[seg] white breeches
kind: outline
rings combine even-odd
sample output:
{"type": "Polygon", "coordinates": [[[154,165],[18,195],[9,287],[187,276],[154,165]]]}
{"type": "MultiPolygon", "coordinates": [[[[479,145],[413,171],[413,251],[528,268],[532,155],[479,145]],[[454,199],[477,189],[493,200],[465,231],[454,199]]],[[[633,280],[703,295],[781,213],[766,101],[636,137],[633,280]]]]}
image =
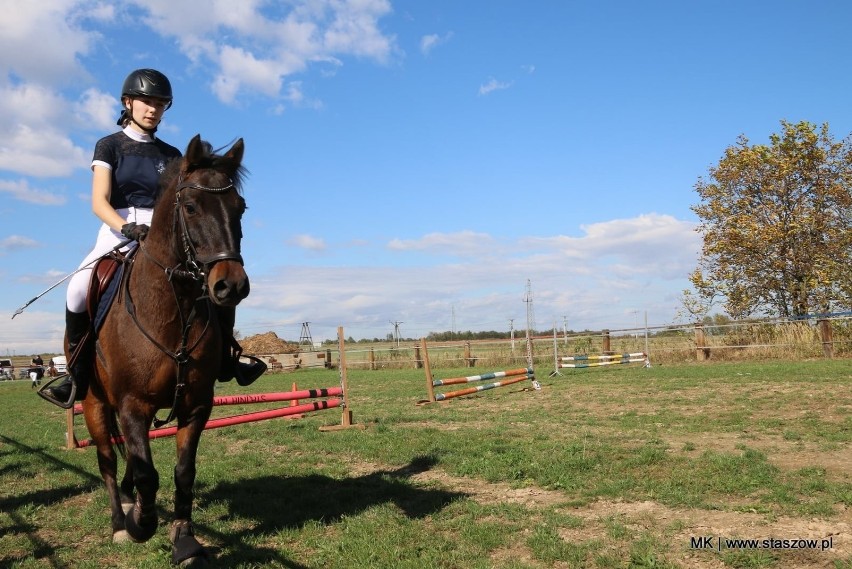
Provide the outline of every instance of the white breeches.
{"type": "MultiPolygon", "coordinates": [[[[69,281],[66,296],[66,306],[71,312],[80,313],[86,311],[86,299],[92,271],[91,267],[95,261],[110,251],[116,246],[126,239],[121,233],[113,230],[107,224],[102,224],[98,234],[95,246],[78,267],[87,267],[75,274],[69,281]]],[[[118,209],[117,213],[128,222],[151,225],[152,209],[136,207],[118,209]]]]}

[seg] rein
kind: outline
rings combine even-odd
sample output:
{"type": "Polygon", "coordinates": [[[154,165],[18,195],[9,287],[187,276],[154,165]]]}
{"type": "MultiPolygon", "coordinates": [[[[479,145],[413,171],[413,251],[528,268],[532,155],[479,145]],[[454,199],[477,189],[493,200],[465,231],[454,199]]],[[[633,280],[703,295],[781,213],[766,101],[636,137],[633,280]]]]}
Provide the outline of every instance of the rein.
{"type": "MultiPolygon", "coordinates": [[[[123,286],[125,294],[125,307],[137,328],[157,349],[175,361],[177,368],[177,381],[172,406],[166,419],[160,420],[155,417],[153,421],[155,427],[160,427],[174,420],[179,401],[186,387],[186,373],[191,354],[199,344],[209,329],[214,310],[206,280],[209,267],[220,261],[234,260],[243,265],[243,259],[239,253],[231,250],[222,251],[205,258],[199,258],[195,244],[191,237],[181,205],[181,192],[185,190],[196,190],[217,194],[223,194],[236,188],[232,181],[221,187],[208,187],[179,179],[175,193],[174,224],[173,229],[175,234],[180,233],[180,242],[183,248],[183,261],[173,267],[169,267],[157,260],[148,250],[143,239],[139,244],[139,248],[146,258],[163,271],[170,286],[175,299],[182,330],[180,347],[173,352],[157,340],[143,327],[136,314],[136,308],[130,293],[130,270],[125,271],[123,286]],[[175,279],[195,281],[201,286],[201,294],[192,302],[192,307],[188,315],[184,315],[181,305],[181,299],[175,287],[175,279]],[[201,333],[193,345],[189,346],[189,334],[198,314],[198,304],[203,301],[207,307],[207,320],[201,333]]],[[[135,256],[129,268],[133,267],[135,256]]],[[[176,256],[181,257],[179,251],[176,256]]]]}

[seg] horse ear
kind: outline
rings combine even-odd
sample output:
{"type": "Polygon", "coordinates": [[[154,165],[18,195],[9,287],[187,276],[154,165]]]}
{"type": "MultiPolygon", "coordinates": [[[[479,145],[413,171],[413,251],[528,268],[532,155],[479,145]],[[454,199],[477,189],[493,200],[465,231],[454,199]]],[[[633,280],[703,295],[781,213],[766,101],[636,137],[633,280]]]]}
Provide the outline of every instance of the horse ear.
{"type": "Polygon", "coordinates": [[[205,154],[205,144],[202,142],[200,134],[196,134],[191,140],[188,145],[185,155],[186,162],[189,164],[195,164],[199,163],[205,154]]]}
{"type": "Polygon", "coordinates": [[[239,138],[236,142],[228,151],[225,155],[225,158],[233,159],[237,165],[241,164],[244,152],[244,142],[243,138],[239,138]]]}

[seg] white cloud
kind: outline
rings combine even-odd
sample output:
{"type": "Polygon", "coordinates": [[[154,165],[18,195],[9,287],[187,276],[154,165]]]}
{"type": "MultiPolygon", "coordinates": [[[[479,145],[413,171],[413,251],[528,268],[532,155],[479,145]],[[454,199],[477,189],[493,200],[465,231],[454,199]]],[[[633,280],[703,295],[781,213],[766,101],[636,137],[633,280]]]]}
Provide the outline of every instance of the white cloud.
{"type": "Polygon", "coordinates": [[[44,191],[31,188],[26,180],[13,181],[0,179],[0,193],[10,194],[13,199],[21,201],[45,206],[62,205],[66,204],[66,198],[63,196],[44,191]]]}
{"type": "Polygon", "coordinates": [[[453,254],[463,261],[429,266],[418,265],[384,266],[290,266],[274,268],[274,274],[252,275],[252,293],[239,310],[240,317],[251,319],[256,311],[265,321],[276,320],[283,324],[311,321],[319,337],[325,325],[330,338],[336,325],[344,325],[356,337],[383,337],[389,319],[406,321],[407,335],[415,336],[451,327],[450,314],[455,309],[458,329],[506,329],[506,318],[524,319],[525,306],[522,300],[527,279],[532,280],[538,327],[549,327],[554,319],[570,313],[569,326],[576,329],[633,325],[636,310],[648,310],[652,325],[671,322],[678,305],[668,292],[684,288],[700,247],[693,223],[664,215],[648,214],[630,218],[584,226],[582,236],[523,237],[508,243],[481,232],[432,233],[417,239],[393,239],[386,246],[398,254],[434,253],[453,254]]]}
{"type": "Polygon", "coordinates": [[[170,0],[136,0],[135,4],[146,9],[145,23],[155,32],[175,39],[184,55],[199,66],[211,65],[216,68],[212,89],[220,100],[231,104],[242,91],[257,92],[269,97],[279,96],[286,77],[301,72],[314,63],[329,63],[334,66],[341,65],[341,57],[353,55],[386,64],[396,49],[394,36],[381,33],[378,20],[392,12],[388,0],[361,0],[357,2],[317,1],[302,0],[289,3],[285,7],[262,5],[255,1],[238,2],[189,0],[177,3],[170,0]]]}
{"type": "Polygon", "coordinates": [[[80,97],[78,107],[80,114],[80,118],[85,122],[88,127],[97,129],[107,131],[115,127],[119,112],[120,106],[119,100],[115,96],[105,93],[93,88],[89,88],[84,91],[80,97]]]}
{"type": "Polygon", "coordinates": [[[84,127],[101,126],[106,119],[107,105],[114,112],[115,99],[110,105],[106,96],[90,89],[82,94],[79,103],[70,103],[48,88],[30,82],[16,85],[0,87],[0,130],[5,134],[0,140],[0,170],[6,170],[20,174],[44,177],[68,176],[76,169],[88,167],[88,152],[77,146],[63,130],[73,126],[84,127]],[[68,113],[69,108],[78,109],[75,113],[68,113]]]}
{"type": "Polygon", "coordinates": [[[82,149],[78,147],[67,137],[53,129],[36,130],[26,125],[21,125],[7,133],[0,145],[0,169],[26,175],[40,177],[58,177],[70,175],[75,169],[87,167],[89,159],[82,149]]]}
{"type": "Polygon", "coordinates": [[[0,241],[0,251],[6,252],[37,248],[41,246],[37,241],[27,237],[16,235],[10,235],[0,241]]]}
{"type": "Polygon", "coordinates": [[[461,232],[451,233],[430,233],[418,239],[411,240],[393,239],[386,245],[390,249],[396,251],[424,251],[439,254],[472,255],[484,254],[493,247],[494,240],[490,235],[466,230],[461,232]]]}
{"type": "Polygon", "coordinates": [[[0,0],[0,10],[4,16],[0,20],[0,82],[6,82],[11,74],[25,81],[34,81],[44,84],[55,85],[88,79],[89,75],[79,62],[78,57],[89,53],[99,37],[98,33],[84,30],[80,24],[89,9],[94,9],[93,15],[102,19],[108,15],[101,4],[96,5],[80,0],[47,0],[36,2],[21,2],[14,0],[0,0]]]}
{"type": "Polygon", "coordinates": [[[511,87],[513,83],[511,82],[502,82],[497,80],[491,77],[487,82],[479,87],[479,95],[487,95],[494,91],[507,89],[511,87]]]}
{"type": "Polygon", "coordinates": [[[420,51],[425,55],[429,55],[433,49],[449,41],[453,36],[452,31],[442,36],[437,34],[430,34],[422,37],[420,43],[420,51]]]}
{"type": "Polygon", "coordinates": [[[304,234],[293,237],[290,242],[296,246],[305,249],[313,251],[322,251],[326,249],[326,244],[323,239],[304,234]]]}

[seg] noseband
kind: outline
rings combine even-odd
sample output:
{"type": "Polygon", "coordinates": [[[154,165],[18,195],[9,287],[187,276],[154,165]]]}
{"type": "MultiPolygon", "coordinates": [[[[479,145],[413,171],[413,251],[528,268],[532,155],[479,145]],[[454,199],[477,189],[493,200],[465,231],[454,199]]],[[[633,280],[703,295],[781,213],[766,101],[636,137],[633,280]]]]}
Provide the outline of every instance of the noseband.
{"type": "Polygon", "coordinates": [[[235,189],[233,182],[229,180],[229,185],[218,187],[208,187],[192,182],[179,179],[175,194],[175,201],[174,220],[175,228],[180,227],[180,236],[183,249],[184,263],[188,272],[194,279],[203,281],[211,265],[217,262],[227,260],[233,260],[243,264],[243,259],[237,251],[229,250],[219,252],[204,258],[199,257],[195,244],[191,237],[185,217],[181,199],[183,190],[197,190],[209,193],[222,194],[235,189]]]}

